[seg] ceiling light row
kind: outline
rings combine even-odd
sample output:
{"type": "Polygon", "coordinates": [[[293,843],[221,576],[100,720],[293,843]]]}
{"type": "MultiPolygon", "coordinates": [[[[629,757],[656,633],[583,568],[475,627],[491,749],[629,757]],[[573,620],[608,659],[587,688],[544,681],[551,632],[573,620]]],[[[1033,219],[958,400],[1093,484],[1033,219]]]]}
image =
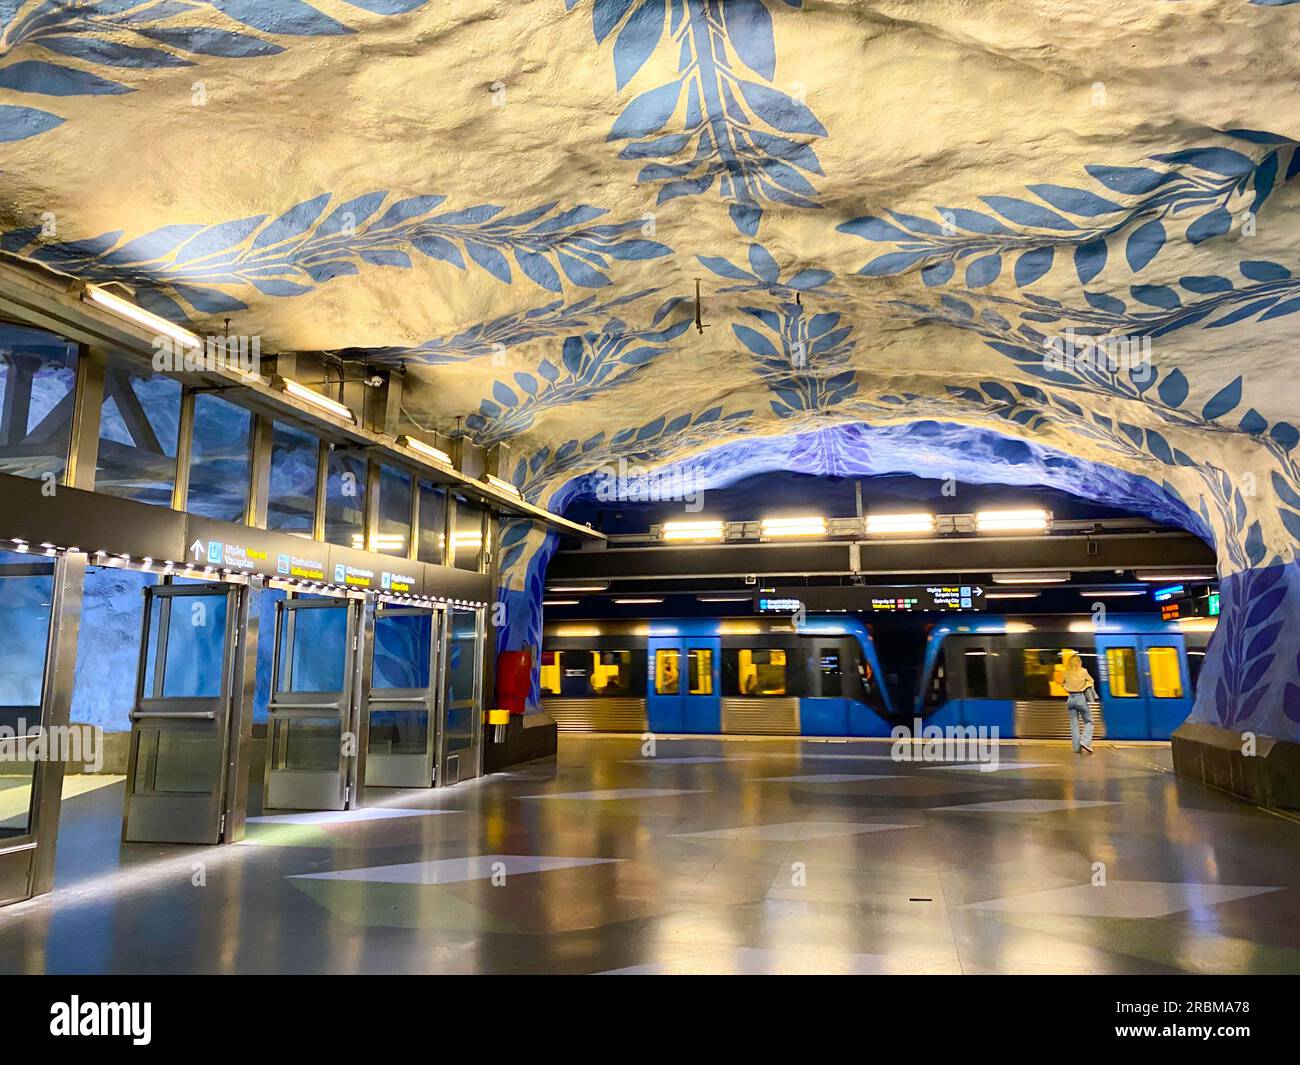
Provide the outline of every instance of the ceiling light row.
{"type": "MultiPolygon", "coordinates": [[[[1051,521],[1050,512],[1041,509],[982,510],[973,515],[973,528],[980,533],[1047,532],[1051,521]]],[[[927,512],[869,514],[864,517],[865,534],[872,536],[925,536],[934,534],[941,516],[927,512]]],[[[826,537],[830,528],[829,520],[820,514],[763,518],[757,524],[760,539],[826,537]]],[[[659,538],[664,542],[703,541],[722,541],[727,538],[729,526],[747,524],[717,519],[667,521],[659,527],[659,538]]]]}

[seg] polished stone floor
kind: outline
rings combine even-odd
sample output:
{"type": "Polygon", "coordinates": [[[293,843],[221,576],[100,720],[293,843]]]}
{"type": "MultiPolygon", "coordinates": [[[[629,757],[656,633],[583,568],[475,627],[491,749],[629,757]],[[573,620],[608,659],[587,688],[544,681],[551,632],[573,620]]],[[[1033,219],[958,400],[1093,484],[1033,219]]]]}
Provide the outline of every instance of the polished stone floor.
{"type": "Polygon", "coordinates": [[[961,764],[896,763],[885,743],[764,740],[661,740],[651,760],[634,738],[563,737],[559,757],[441,792],[370,792],[372,804],[356,814],[288,814],[253,820],[244,843],[223,849],[120,844],[121,781],[73,795],[65,803],[55,894],[0,911],[0,972],[71,972],[1042,973],[1300,972],[1300,825],[1171,776],[1167,745],[1100,746],[1091,759],[1056,743],[1004,745],[996,772],[961,764]]]}

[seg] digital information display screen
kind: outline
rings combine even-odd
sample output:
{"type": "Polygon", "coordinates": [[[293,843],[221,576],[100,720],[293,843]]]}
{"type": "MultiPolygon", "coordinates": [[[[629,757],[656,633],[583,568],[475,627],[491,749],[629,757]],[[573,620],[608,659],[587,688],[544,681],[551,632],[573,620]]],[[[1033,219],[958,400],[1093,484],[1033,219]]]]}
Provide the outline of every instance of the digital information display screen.
{"type": "Polygon", "coordinates": [[[924,586],[849,586],[764,588],[755,597],[755,607],[761,613],[795,613],[801,608],[807,611],[849,611],[861,613],[957,612],[985,610],[985,589],[978,585],[928,585],[924,586]]]}

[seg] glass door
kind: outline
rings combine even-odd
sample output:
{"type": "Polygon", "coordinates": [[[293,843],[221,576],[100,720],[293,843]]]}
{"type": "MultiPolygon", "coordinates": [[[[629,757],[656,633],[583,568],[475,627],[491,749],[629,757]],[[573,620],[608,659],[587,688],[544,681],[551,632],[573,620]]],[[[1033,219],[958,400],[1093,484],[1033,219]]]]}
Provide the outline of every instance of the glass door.
{"type": "Polygon", "coordinates": [[[34,557],[24,552],[0,551],[0,742],[0,906],[49,891],[52,885],[54,850],[60,807],[60,795],[66,754],[50,736],[68,724],[85,555],[73,554],[58,558],[34,557]]]}
{"type": "Polygon", "coordinates": [[[482,608],[450,607],[447,614],[443,661],[443,702],[438,740],[439,756],[436,783],[441,787],[478,776],[480,772],[483,726],[482,718],[483,624],[482,608]]]}
{"type": "Polygon", "coordinates": [[[357,782],[364,774],[364,737],[360,735],[359,692],[361,681],[359,668],[363,601],[349,598],[292,598],[277,602],[272,687],[269,703],[264,809],[342,810],[361,805],[357,782]]]}
{"type": "Polygon", "coordinates": [[[143,630],[130,744],[123,838],[129,842],[219,843],[227,834],[229,815],[243,800],[228,784],[236,778],[241,733],[248,729],[238,675],[236,650],[247,609],[243,587],[230,584],[170,584],[146,588],[143,630]]]}
{"type": "Polygon", "coordinates": [[[433,785],[439,694],[439,660],[445,616],[441,609],[390,606],[382,603],[376,608],[372,646],[368,709],[369,722],[365,776],[366,786],[427,788],[433,785]]]}

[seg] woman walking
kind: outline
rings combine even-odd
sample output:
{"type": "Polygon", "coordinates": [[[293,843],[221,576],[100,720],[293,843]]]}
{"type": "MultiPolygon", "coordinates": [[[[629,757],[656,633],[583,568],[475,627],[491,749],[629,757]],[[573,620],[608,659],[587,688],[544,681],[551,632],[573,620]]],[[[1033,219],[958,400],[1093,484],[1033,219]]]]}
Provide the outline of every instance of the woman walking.
{"type": "Polygon", "coordinates": [[[1062,683],[1067,693],[1067,711],[1069,715],[1072,745],[1075,754],[1082,750],[1092,755],[1093,722],[1088,701],[1096,699],[1094,680],[1084,667],[1079,654],[1073,653],[1068,659],[1062,683]]]}

